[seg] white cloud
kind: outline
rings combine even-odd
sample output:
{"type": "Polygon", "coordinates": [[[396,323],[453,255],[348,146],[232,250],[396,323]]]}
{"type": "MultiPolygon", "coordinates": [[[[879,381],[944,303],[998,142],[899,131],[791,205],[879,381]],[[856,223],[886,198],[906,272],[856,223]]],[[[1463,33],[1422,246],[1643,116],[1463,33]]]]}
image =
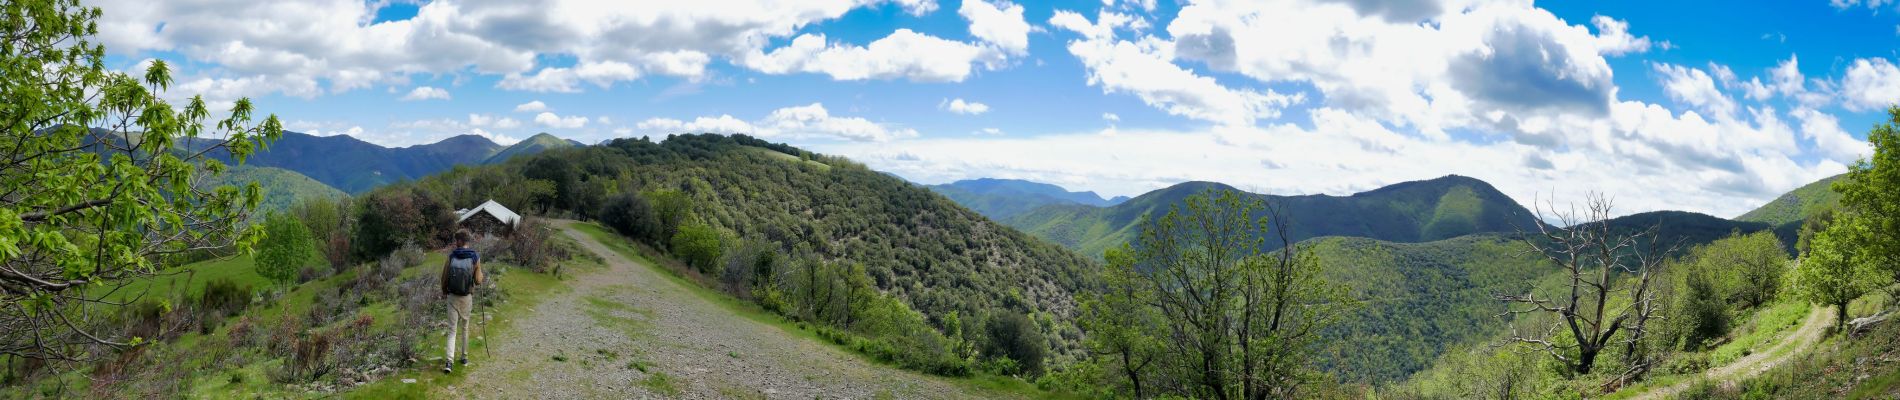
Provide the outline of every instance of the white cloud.
{"type": "MultiPolygon", "coordinates": [[[[1255,120],[1277,116],[1280,109],[1303,100],[1300,94],[1286,95],[1270,90],[1264,92],[1247,89],[1231,89],[1221,85],[1212,78],[1200,75],[1172,63],[1175,56],[1173,43],[1149,37],[1137,42],[1098,37],[1090,37],[1070,41],[1067,49],[1089,69],[1089,84],[1100,87],[1107,93],[1127,92],[1134,94],[1148,104],[1174,115],[1226,125],[1251,125],[1255,120]]],[[[1056,24],[1067,29],[1082,29],[1077,32],[1097,36],[1100,31],[1070,24],[1056,24]]]]}
{"type": "MultiPolygon", "coordinates": [[[[387,84],[405,84],[412,74],[446,75],[475,74],[505,77],[506,89],[568,92],[582,90],[581,81],[605,88],[613,83],[660,75],[696,80],[705,78],[707,65],[719,58],[744,67],[743,61],[809,26],[841,17],[854,9],[879,6],[880,1],[805,1],[743,0],[712,2],[603,2],[587,0],[558,0],[530,3],[482,1],[422,3],[412,19],[375,22],[376,2],[321,0],[244,1],[234,0],[188,0],[182,1],[98,0],[88,3],[106,10],[99,22],[99,40],[116,54],[177,54],[177,65],[206,64],[204,70],[179,72],[179,83],[198,82],[187,88],[216,89],[219,101],[276,93],[308,97],[387,84]],[[555,67],[538,60],[574,59],[574,66],[555,67]]],[[[990,53],[1021,52],[1028,46],[1019,5],[965,4],[981,44],[948,41],[990,53]]],[[[869,63],[904,58],[922,58],[933,63],[954,59],[999,69],[1000,55],[927,57],[954,48],[912,34],[889,36],[869,63]]],[[[941,80],[944,66],[883,71],[875,76],[895,75],[918,80],[941,80]]],[[[934,0],[893,0],[907,12],[921,16],[938,8],[934,0]]],[[[799,69],[794,71],[831,73],[828,69],[799,69]]]]}
{"type": "Polygon", "coordinates": [[[1847,109],[1857,111],[1878,110],[1900,103],[1900,69],[1885,59],[1880,58],[1866,59],[1855,59],[1848,68],[1841,84],[1843,104],[1847,109]]]}
{"type": "Polygon", "coordinates": [[[968,115],[979,115],[988,111],[990,107],[985,104],[977,102],[967,102],[959,97],[955,99],[947,99],[940,103],[940,108],[944,109],[953,113],[968,115]]]}
{"type": "Polygon", "coordinates": [[[1031,27],[1024,19],[1022,6],[999,0],[994,4],[987,0],[964,0],[957,13],[970,22],[969,30],[972,36],[1012,54],[1021,54],[1028,51],[1028,37],[1031,27]]]}
{"type": "Polygon", "coordinates": [[[1791,114],[1801,122],[1801,134],[1812,142],[1822,155],[1833,161],[1844,163],[1850,163],[1872,153],[1871,145],[1854,137],[1840,127],[1838,119],[1830,115],[1806,108],[1797,108],[1791,114]]]}
{"type": "Polygon", "coordinates": [[[603,89],[611,87],[614,82],[635,80],[641,77],[640,71],[628,64],[617,62],[590,62],[580,64],[572,68],[547,67],[529,76],[516,73],[507,74],[496,86],[501,89],[540,92],[554,92],[571,93],[581,91],[577,83],[585,81],[603,89]]]}
{"type": "MultiPolygon", "coordinates": [[[[1606,55],[1619,55],[1646,52],[1651,46],[1650,38],[1632,36],[1628,31],[1629,25],[1627,21],[1622,21],[1603,15],[1596,15],[1590,20],[1598,29],[1599,33],[1597,38],[1599,51],[1606,55]]],[[[1666,46],[1672,47],[1674,46],[1665,42],[1666,46]]]]}
{"type": "Polygon", "coordinates": [[[1737,108],[1735,102],[1717,88],[1715,79],[1700,69],[1691,68],[1670,64],[1657,63],[1652,65],[1656,72],[1662,75],[1661,82],[1666,93],[1673,101],[1694,107],[1701,112],[1716,118],[1733,119],[1737,108]]]}
{"type": "Polygon", "coordinates": [[[689,122],[666,118],[652,118],[636,124],[637,130],[661,133],[708,133],[731,134],[755,134],[759,130],[749,123],[726,114],[715,117],[699,117],[689,122]]]}
{"type": "Polygon", "coordinates": [[[513,111],[520,112],[538,112],[551,110],[544,102],[537,100],[536,100],[520,104],[515,107],[513,111]]]}
{"type": "Polygon", "coordinates": [[[1119,115],[1114,113],[1105,112],[1101,115],[1103,119],[1110,122],[1119,122],[1121,119],[1119,115]]]}
{"type": "Polygon", "coordinates": [[[998,128],[983,128],[976,132],[976,133],[988,135],[1002,135],[1003,131],[998,128]]]}
{"type": "Polygon", "coordinates": [[[436,99],[443,100],[448,100],[452,98],[446,90],[428,86],[420,86],[415,88],[406,95],[401,98],[401,100],[408,101],[436,99]]]}
{"type": "Polygon", "coordinates": [[[679,133],[701,133],[746,134],[762,137],[772,137],[798,139],[840,139],[852,141],[882,142],[919,136],[915,130],[890,126],[858,117],[845,117],[833,116],[820,102],[807,105],[787,107],[774,110],[765,117],[754,122],[749,122],[727,115],[715,117],[699,117],[691,121],[666,118],[652,118],[636,124],[637,130],[656,135],[679,133]]]}
{"type": "Polygon", "coordinates": [[[1895,0],[1829,0],[1830,5],[1835,8],[1843,10],[1857,6],[1863,5],[1869,9],[1878,10],[1885,5],[1894,4],[1895,0]]]}
{"type": "Polygon", "coordinates": [[[551,112],[541,112],[534,117],[534,122],[548,128],[565,129],[577,129],[585,126],[589,120],[587,117],[579,116],[573,116],[563,117],[551,112]]]}
{"type": "Polygon", "coordinates": [[[927,82],[961,82],[972,73],[974,62],[996,67],[1001,55],[991,48],[931,36],[906,29],[899,29],[890,35],[864,46],[828,42],[824,34],[804,34],[794,39],[790,44],[767,53],[755,53],[743,59],[744,66],[769,74],[783,74],[797,72],[826,74],[837,80],[900,79],[927,82]]]}

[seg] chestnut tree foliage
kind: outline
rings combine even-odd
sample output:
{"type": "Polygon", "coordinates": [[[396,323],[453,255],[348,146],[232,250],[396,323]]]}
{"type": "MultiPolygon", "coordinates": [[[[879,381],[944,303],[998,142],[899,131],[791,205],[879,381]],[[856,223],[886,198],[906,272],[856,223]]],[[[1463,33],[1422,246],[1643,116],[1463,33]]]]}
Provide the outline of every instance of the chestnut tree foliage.
{"type": "Polygon", "coordinates": [[[166,63],[150,62],[139,77],[106,68],[103,46],[92,40],[101,11],[72,0],[11,0],[0,4],[0,119],[6,137],[0,137],[0,354],[31,359],[78,360],[101,354],[95,349],[121,347],[140,343],[102,320],[123,303],[105,301],[137,279],[163,272],[159,261],[175,255],[218,249],[246,249],[260,238],[244,222],[261,197],[255,182],[244,188],[208,184],[228,167],[206,154],[227,150],[238,162],[282,133],[274,115],[254,122],[251,102],[239,99],[224,118],[214,120],[203,99],[194,97],[181,107],[158,96],[173,82],[166,63]]]}

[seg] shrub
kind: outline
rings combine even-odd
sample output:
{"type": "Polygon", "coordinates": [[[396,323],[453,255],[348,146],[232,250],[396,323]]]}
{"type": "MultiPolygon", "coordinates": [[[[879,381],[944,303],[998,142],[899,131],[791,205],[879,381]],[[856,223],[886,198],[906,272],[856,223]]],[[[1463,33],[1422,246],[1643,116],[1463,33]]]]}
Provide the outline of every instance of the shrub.
{"type": "Polygon", "coordinates": [[[452,210],[446,204],[424,191],[412,186],[404,185],[376,191],[364,197],[356,219],[355,234],[353,239],[354,252],[359,260],[371,259],[388,253],[406,244],[430,246],[446,243],[453,223],[452,210]]]}
{"type": "Polygon", "coordinates": [[[624,235],[650,245],[663,245],[665,228],[662,224],[657,213],[645,197],[635,193],[629,192],[610,198],[601,208],[599,212],[602,223],[624,235]]]}
{"type": "Polygon", "coordinates": [[[1021,372],[1032,376],[1041,374],[1046,343],[1039,329],[1023,314],[1012,312],[1005,312],[991,317],[985,327],[987,337],[982,352],[989,357],[1007,357],[1021,367],[1021,372]]]}
{"type": "Polygon", "coordinates": [[[714,272],[723,251],[722,236],[721,232],[716,228],[701,222],[693,222],[681,226],[677,234],[672,237],[670,244],[672,251],[677,257],[703,274],[709,274],[714,272]]]}
{"type": "Polygon", "coordinates": [[[200,309],[225,317],[235,315],[243,310],[252,301],[252,289],[248,286],[242,286],[227,278],[220,278],[208,282],[199,298],[200,309]]]}
{"type": "Polygon", "coordinates": [[[264,239],[256,245],[255,266],[257,274],[279,284],[287,284],[299,277],[300,272],[314,261],[315,244],[308,229],[297,219],[286,214],[272,213],[267,216],[263,225],[264,239]]]}

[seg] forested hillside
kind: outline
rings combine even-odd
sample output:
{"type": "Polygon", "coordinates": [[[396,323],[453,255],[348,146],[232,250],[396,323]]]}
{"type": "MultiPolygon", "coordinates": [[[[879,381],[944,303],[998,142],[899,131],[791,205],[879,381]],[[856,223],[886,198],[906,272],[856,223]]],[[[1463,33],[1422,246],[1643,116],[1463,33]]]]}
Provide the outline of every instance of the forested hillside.
{"type": "Polygon", "coordinates": [[[1486,234],[1422,243],[1395,243],[1355,237],[1320,237],[1300,244],[1315,252],[1327,281],[1347,283],[1354,297],[1363,302],[1324,335],[1335,345],[1318,359],[1320,368],[1339,374],[1344,381],[1379,382],[1401,379],[1428,366],[1450,348],[1494,335],[1506,328],[1499,316],[1506,309],[1493,295],[1523,290],[1557,269],[1512,235],[1486,234]]]}
{"type": "MultiPolygon", "coordinates": [[[[596,219],[638,241],[674,254],[729,292],[800,319],[829,324],[873,337],[890,334],[862,324],[872,300],[860,300],[856,291],[860,284],[902,304],[896,315],[918,311],[938,338],[891,340],[895,347],[935,346],[933,357],[957,359],[981,346],[1007,345],[1018,338],[1031,343],[981,353],[1019,353],[1023,370],[1039,369],[1043,348],[1063,355],[1080,335],[1068,321],[1073,312],[1073,294],[1092,267],[1088,259],[993,222],[926,189],[841,158],[828,157],[743,136],[680,135],[658,142],[627,138],[599,146],[550,150],[497,165],[457,169],[419,182],[415,186],[458,207],[493,198],[518,209],[596,219]]],[[[916,361],[916,368],[956,371],[956,362],[916,361]]],[[[370,201],[384,192],[402,193],[404,185],[372,193],[370,201]]]]}
{"type": "Polygon", "coordinates": [[[983,178],[929,186],[933,190],[968,208],[998,221],[1003,221],[1025,212],[1048,205],[1078,205],[1103,207],[1116,205],[1128,199],[1124,197],[1105,199],[1092,192],[1073,192],[1054,185],[1021,180],[983,178]]]}
{"type": "MultiPolygon", "coordinates": [[[[1344,197],[1321,195],[1287,196],[1246,194],[1264,199],[1290,221],[1293,242],[1323,236],[1352,236],[1399,242],[1418,242],[1445,239],[1474,233],[1534,231],[1536,222],[1530,212],[1483,181],[1455,175],[1429,180],[1402,183],[1344,197]]],[[[1238,191],[1230,186],[1207,182],[1189,182],[1150,192],[1113,207],[1051,206],[1040,208],[1009,219],[1005,223],[1097,258],[1105,249],[1132,240],[1144,215],[1165,211],[1188,196],[1206,190],[1238,191]]],[[[1266,241],[1270,247],[1280,242],[1274,238],[1266,241]]]]}
{"type": "Polygon", "coordinates": [[[1837,208],[1840,202],[1841,195],[1831,189],[1832,184],[1845,175],[1835,175],[1806,185],[1784,194],[1767,204],[1736,217],[1736,221],[1760,222],[1777,226],[1789,224],[1798,224],[1809,217],[1831,209],[1837,208]]]}
{"type": "Polygon", "coordinates": [[[297,203],[319,198],[336,199],[346,197],[345,193],[301,174],[280,168],[242,165],[233,167],[222,175],[218,176],[214,184],[244,186],[251,182],[259,183],[264,195],[253,216],[260,218],[267,213],[287,210],[297,203]]]}
{"type": "Polygon", "coordinates": [[[508,146],[497,151],[491,156],[482,161],[483,164],[492,164],[504,162],[514,157],[534,154],[551,149],[583,146],[580,143],[556,137],[546,132],[542,132],[514,144],[508,146]]]}

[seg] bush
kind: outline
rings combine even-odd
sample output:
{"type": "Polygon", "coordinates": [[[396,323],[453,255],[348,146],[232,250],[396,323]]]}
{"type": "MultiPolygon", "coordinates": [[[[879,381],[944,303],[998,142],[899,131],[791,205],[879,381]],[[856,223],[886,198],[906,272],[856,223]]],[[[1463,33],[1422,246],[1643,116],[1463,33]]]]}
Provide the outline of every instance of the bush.
{"type": "Polygon", "coordinates": [[[231,279],[221,278],[208,282],[199,298],[199,304],[201,309],[209,313],[213,313],[221,317],[233,316],[242,311],[252,301],[252,289],[248,286],[241,286],[231,279]]]}
{"type": "Polygon", "coordinates": [[[289,284],[299,277],[299,273],[307,266],[312,264],[317,250],[309,230],[297,219],[286,214],[271,213],[267,216],[262,228],[264,235],[263,240],[256,245],[255,267],[258,274],[278,284],[289,284]]]}
{"type": "Polygon", "coordinates": [[[1041,374],[1046,343],[1038,328],[1023,314],[1012,312],[1004,312],[991,318],[985,326],[987,336],[982,353],[989,357],[1004,357],[1013,360],[1013,364],[1021,366],[1020,372],[1033,376],[1041,374]]]}
{"type": "Polygon", "coordinates": [[[604,204],[599,212],[601,223],[628,237],[646,244],[658,246],[663,245],[665,228],[654,209],[644,196],[630,192],[612,197],[604,204]]]}
{"type": "Polygon", "coordinates": [[[504,244],[506,258],[514,263],[539,273],[548,273],[556,267],[558,260],[567,259],[566,249],[557,246],[551,236],[551,229],[541,218],[526,217],[519,224],[514,233],[504,244]]]}
{"type": "Polygon", "coordinates": [[[674,255],[703,274],[710,274],[714,272],[723,251],[722,234],[717,228],[700,222],[693,222],[681,226],[678,233],[671,238],[671,248],[674,255]]]}
{"type": "Polygon", "coordinates": [[[404,185],[381,190],[371,193],[364,198],[356,219],[354,242],[354,252],[359,260],[373,259],[408,244],[430,247],[447,242],[453,222],[452,210],[444,203],[420,189],[404,185]]]}

